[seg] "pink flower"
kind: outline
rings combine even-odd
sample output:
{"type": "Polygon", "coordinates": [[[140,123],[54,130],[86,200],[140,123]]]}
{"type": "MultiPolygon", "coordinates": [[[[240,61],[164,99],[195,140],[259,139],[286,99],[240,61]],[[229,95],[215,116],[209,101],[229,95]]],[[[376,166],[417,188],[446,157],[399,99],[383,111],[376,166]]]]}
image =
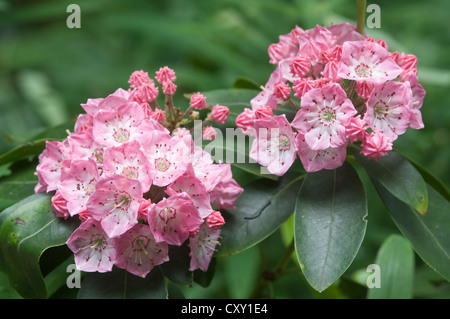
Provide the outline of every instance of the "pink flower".
{"type": "Polygon", "coordinates": [[[39,182],[36,187],[35,190],[39,192],[45,191],[50,192],[58,189],[61,181],[61,169],[65,160],[69,158],[70,154],[70,147],[66,139],[64,142],[54,141],[46,141],[46,146],[45,150],[41,154],[39,159],[40,161],[36,169],[39,182]]]}
{"type": "Polygon", "coordinates": [[[186,174],[181,176],[168,186],[165,192],[170,196],[180,193],[185,193],[191,198],[192,202],[197,209],[201,218],[207,217],[213,210],[210,203],[210,195],[207,191],[205,187],[200,180],[191,174],[186,174]]]}
{"type": "Polygon", "coordinates": [[[70,159],[74,160],[77,159],[91,159],[95,160],[99,167],[103,162],[103,158],[104,146],[95,142],[93,136],[93,127],[80,132],[74,133],[68,136],[67,140],[70,147],[70,159]]]}
{"type": "Polygon", "coordinates": [[[93,125],[93,118],[91,115],[87,114],[80,114],[77,118],[76,122],[74,126],[74,132],[76,132],[76,133],[84,131],[92,127],[93,125]]]}
{"type": "Polygon", "coordinates": [[[362,98],[364,99],[368,99],[373,89],[373,83],[366,81],[358,81],[357,83],[356,90],[357,94],[362,98]]]}
{"type": "Polygon", "coordinates": [[[341,78],[350,80],[376,82],[382,82],[394,79],[403,72],[402,68],[395,63],[395,61],[389,57],[389,52],[378,43],[366,41],[348,41],[343,44],[342,53],[338,74],[341,78]]]}
{"type": "Polygon", "coordinates": [[[211,192],[210,194],[211,198],[211,204],[215,206],[218,209],[234,209],[236,201],[243,192],[243,188],[233,179],[231,169],[231,164],[227,163],[221,163],[223,164],[218,164],[218,168],[222,171],[221,177],[219,181],[211,192]]]}
{"type": "Polygon", "coordinates": [[[199,109],[200,110],[205,108],[207,104],[206,103],[206,97],[202,94],[198,92],[192,95],[190,99],[190,106],[195,109],[199,109]]]}
{"type": "Polygon", "coordinates": [[[59,217],[66,219],[70,216],[70,214],[67,208],[67,201],[61,194],[59,190],[58,189],[53,197],[52,196],[51,203],[52,208],[54,211],[56,216],[59,217]]]}
{"type": "Polygon", "coordinates": [[[229,108],[225,106],[223,106],[216,104],[218,105],[213,106],[212,110],[208,117],[209,120],[213,122],[218,122],[224,124],[226,121],[230,112],[229,108]]]}
{"type": "Polygon", "coordinates": [[[109,238],[102,228],[100,223],[92,218],[88,218],[74,231],[66,242],[67,246],[71,249],[75,256],[75,262],[78,270],[89,272],[98,272],[102,273],[111,271],[116,259],[115,239],[109,238]]]}
{"type": "Polygon", "coordinates": [[[209,228],[213,229],[217,229],[221,227],[225,224],[225,221],[223,217],[220,212],[221,211],[214,211],[208,215],[205,221],[209,228]]]}
{"type": "Polygon", "coordinates": [[[272,93],[275,86],[283,80],[281,73],[279,68],[276,68],[272,73],[269,78],[269,79],[259,94],[250,101],[253,111],[262,106],[268,106],[276,110],[279,101],[272,93]]]}
{"type": "Polygon", "coordinates": [[[139,104],[144,103],[149,103],[154,101],[157,99],[159,92],[159,88],[155,86],[154,82],[153,81],[151,82],[142,84],[142,85],[135,89],[135,101],[139,103],[139,104]]]}
{"type": "Polygon", "coordinates": [[[295,92],[294,95],[296,97],[301,98],[309,91],[315,87],[315,81],[307,79],[302,79],[294,82],[294,84],[293,88],[295,92]]]}
{"type": "Polygon", "coordinates": [[[254,115],[256,119],[269,118],[273,116],[273,112],[271,108],[267,106],[261,106],[254,111],[254,115]]]}
{"type": "Polygon", "coordinates": [[[124,233],[131,228],[138,222],[137,218],[143,194],[140,182],[121,175],[114,175],[104,174],[98,181],[94,192],[90,197],[87,203],[87,208],[93,218],[101,222],[101,226],[109,237],[116,237],[124,233]]]}
{"type": "Polygon", "coordinates": [[[174,95],[176,91],[177,87],[172,81],[165,81],[163,85],[163,93],[167,95],[174,95]]]}
{"type": "Polygon", "coordinates": [[[128,82],[129,83],[131,88],[137,88],[146,83],[150,83],[152,81],[151,80],[148,75],[148,73],[141,70],[139,71],[134,71],[131,75],[128,82]]]}
{"type": "Polygon", "coordinates": [[[366,37],[365,36],[356,31],[356,25],[348,23],[343,23],[339,24],[333,25],[327,28],[331,33],[333,36],[335,40],[336,44],[341,45],[346,42],[349,41],[358,41],[362,40],[366,37]]]}
{"type": "Polygon", "coordinates": [[[374,131],[381,131],[384,135],[394,141],[398,135],[403,134],[409,126],[411,113],[411,104],[412,98],[409,83],[405,83],[390,81],[375,86],[375,87],[366,103],[367,110],[364,116],[364,119],[372,129],[374,131]]]}
{"type": "Polygon", "coordinates": [[[78,214],[86,209],[86,205],[90,196],[94,193],[96,184],[99,178],[99,174],[96,162],[90,158],[86,160],[82,160],[66,161],[64,164],[61,175],[61,183],[59,186],[59,190],[61,194],[67,201],[67,208],[71,216],[78,214]]]}
{"type": "Polygon", "coordinates": [[[301,134],[305,135],[305,139],[310,149],[315,150],[324,150],[330,147],[334,148],[346,145],[345,128],[349,123],[351,119],[357,112],[348,98],[344,90],[337,84],[330,84],[320,88],[316,88],[309,91],[304,95],[301,101],[301,108],[297,113],[291,125],[298,130],[301,134]]]}
{"type": "Polygon", "coordinates": [[[298,56],[294,58],[293,58],[291,62],[290,67],[291,74],[295,77],[305,77],[310,71],[311,67],[311,63],[309,57],[298,56]]]}
{"type": "Polygon", "coordinates": [[[277,99],[284,100],[288,99],[290,96],[291,90],[290,86],[286,83],[280,83],[276,85],[275,85],[272,92],[273,96],[277,98],[277,99]]]}
{"type": "Polygon", "coordinates": [[[249,108],[245,108],[243,112],[236,117],[236,125],[244,134],[252,136],[255,134],[254,131],[254,122],[255,116],[254,112],[250,109],[249,108]]]}
{"type": "Polygon", "coordinates": [[[166,115],[164,111],[158,108],[156,110],[151,113],[150,118],[154,120],[159,123],[163,123],[166,119],[166,115]]]}
{"type": "Polygon", "coordinates": [[[288,170],[294,161],[296,156],[296,149],[294,141],[294,134],[284,114],[283,115],[275,116],[271,118],[255,120],[256,138],[253,142],[250,153],[250,157],[255,160],[260,164],[267,167],[270,173],[281,176],[288,170]]]}
{"type": "Polygon", "coordinates": [[[343,79],[338,76],[338,64],[334,61],[329,61],[325,66],[323,71],[322,72],[322,76],[326,79],[333,82],[338,82],[342,80],[343,79]]]}
{"type": "Polygon", "coordinates": [[[144,120],[145,116],[142,109],[139,104],[132,102],[121,107],[116,111],[99,111],[94,118],[93,136],[96,143],[109,147],[114,147],[133,140],[139,137],[143,133],[139,130],[139,126],[144,120]]]}
{"type": "Polygon", "coordinates": [[[214,140],[216,136],[216,132],[217,133],[214,127],[210,126],[205,126],[203,129],[202,134],[202,138],[206,140],[214,140]]]}
{"type": "Polygon", "coordinates": [[[187,193],[177,193],[167,198],[163,198],[161,201],[154,205],[149,209],[148,222],[151,230],[157,242],[165,241],[169,244],[179,246],[188,238],[190,232],[195,232],[203,222],[203,220],[200,216],[198,211],[187,193]]]}
{"type": "Polygon", "coordinates": [[[189,270],[192,271],[199,269],[206,272],[208,268],[213,255],[216,250],[216,245],[219,244],[219,240],[221,231],[220,229],[212,228],[208,227],[207,223],[203,223],[200,227],[197,233],[193,236],[189,237],[190,256],[191,258],[189,270]]]}
{"type": "Polygon", "coordinates": [[[106,173],[122,175],[132,179],[140,181],[142,185],[142,191],[147,192],[152,184],[152,179],[150,173],[150,165],[147,158],[140,149],[140,145],[135,141],[127,143],[120,146],[106,149],[104,153],[103,172],[106,173]]]}
{"type": "Polygon", "coordinates": [[[194,147],[193,152],[191,156],[191,164],[188,168],[188,173],[192,174],[201,181],[205,188],[207,192],[211,192],[220,180],[222,173],[222,171],[218,165],[214,164],[210,154],[201,148],[199,147],[194,147]]]}
{"type": "Polygon", "coordinates": [[[156,242],[150,229],[147,225],[141,224],[137,224],[132,228],[118,238],[115,242],[115,247],[117,254],[116,266],[120,268],[125,269],[129,272],[137,276],[144,278],[154,267],[163,263],[169,260],[168,253],[169,248],[167,242],[156,242]]]}
{"type": "Polygon", "coordinates": [[[343,146],[335,148],[330,147],[326,149],[317,151],[311,150],[306,142],[305,138],[302,134],[298,134],[296,138],[296,145],[298,149],[298,154],[303,166],[307,172],[312,172],[319,171],[323,169],[334,169],[340,167],[344,163],[346,156],[346,146],[343,146]]]}
{"type": "Polygon", "coordinates": [[[352,118],[349,124],[346,128],[346,138],[350,138],[350,142],[353,143],[358,140],[363,141],[365,137],[366,131],[368,128],[367,123],[359,116],[352,118]]]}
{"type": "Polygon", "coordinates": [[[380,131],[378,131],[367,135],[364,140],[362,144],[362,148],[361,153],[369,158],[374,158],[378,161],[381,156],[386,156],[388,151],[392,150],[392,144],[391,140],[380,131]]]}
{"type": "Polygon", "coordinates": [[[410,127],[414,129],[420,129],[424,127],[424,124],[422,120],[422,116],[420,110],[423,104],[424,96],[425,98],[426,93],[422,85],[418,83],[417,75],[413,73],[409,73],[407,77],[405,78],[405,82],[409,83],[411,89],[412,99],[412,104],[410,122],[410,127]]]}
{"type": "Polygon", "coordinates": [[[151,134],[145,135],[141,144],[148,159],[149,163],[150,173],[152,177],[154,185],[161,187],[168,185],[185,173],[190,162],[190,154],[188,146],[181,139],[174,139],[167,133],[155,131],[151,134]]]}
{"type": "Polygon", "coordinates": [[[166,66],[161,68],[156,73],[155,79],[161,84],[163,84],[167,82],[168,81],[173,82],[177,79],[176,78],[174,70],[166,66]]]}

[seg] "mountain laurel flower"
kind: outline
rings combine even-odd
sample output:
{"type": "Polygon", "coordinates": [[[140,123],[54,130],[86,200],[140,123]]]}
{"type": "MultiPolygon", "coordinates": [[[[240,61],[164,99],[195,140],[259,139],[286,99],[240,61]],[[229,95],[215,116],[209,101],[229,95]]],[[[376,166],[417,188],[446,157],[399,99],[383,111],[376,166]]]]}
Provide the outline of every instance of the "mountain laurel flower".
{"type": "Polygon", "coordinates": [[[161,67],[156,73],[155,79],[161,84],[163,85],[167,82],[174,82],[176,79],[175,71],[172,69],[166,66],[165,67],[161,67]]]}
{"type": "Polygon", "coordinates": [[[190,99],[190,106],[195,109],[200,110],[204,109],[207,106],[206,101],[206,97],[202,94],[199,92],[192,94],[191,98],[190,99]]]}
{"type": "MultiPolygon", "coordinates": [[[[66,243],[73,253],[77,269],[89,272],[110,272],[115,266],[139,277],[146,277],[154,267],[169,261],[168,252],[171,245],[180,246],[189,241],[191,248],[191,270],[198,269],[206,271],[219,239],[220,229],[226,222],[218,210],[232,208],[243,190],[233,178],[230,164],[215,163],[209,153],[194,143],[195,128],[191,133],[189,123],[200,118],[200,111],[184,112],[173,104],[175,100],[167,99],[176,93],[175,72],[166,66],[156,71],[155,82],[142,70],[133,72],[128,80],[128,90],[120,88],[103,98],[89,99],[80,106],[86,112],[77,116],[73,134],[69,130],[67,138],[62,141],[47,141],[36,168],[38,181],[34,189],[35,193],[52,192],[51,205],[56,217],[66,220],[74,218],[79,219],[80,225],[70,236],[66,243]],[[163,109],[158,104],[157,97],[160,87],[167,98],[163,109]]],[[[228,107],[216,105],[203,121],[225,123],[229,113],[228,107]]],[[[203,94],[195,93],[186,108],[203,109],[208,107],[203,94]]],[[[203,138],[214,138],[218,132],[213,126],[206,126],[203,138]]],[[[258,114],[273,114],[269,109],[258,114]]]]}
{"type": "Polygon", "coordinates": [[[320,88],[316,88],[311,90],[302,97],[301,104],[301,108],[297,113],[291,125],[306,137],[305,139],[310,149],[315,150],[323,150],[332,147],[337,147],[346,145],[347,141],[345,135],[345,127],[350,123],[351,119],[357,112],[352,103],[348,98],[344,90],[337,84],[330,84],[320,88]]]}
{"type": "Polygon", "coordinates": [[[216,136],[217,133],[214,127],[210,126],[205,126],[203,129],[202,134],[202,138],[205,140],[214,140],[216,136]]]}
{"type": "Polygon", "coordinates": [[[135,88],[135,89],[147,83],[151,83],[152,81],[149,77],[148,73],[143,71],[144,70],[140,70],[138,71],[134,71],[131,75],[128,82],[129,83],[131,88],[135,88]]]}
{"type": "Polygon", "coordinates": [[[208,119],[212,122],[217,122],[223,124],[225,123],[227,119],[230,112],[229,108],[226,106],[222,106],[218,104],[216,104],[216,105],[212,107],[211,113],[208,115],[208,119]]]}
{"type": "Polygon", "coordinates": [[[296,154],[296,149],[294,141],[295,136],[289,123],[284,114],[283,115],[275,116],[271,118],[255,120],[256,139],[253,142],[250,152],[250,157],[263,166],[267,166],[269,172],[275,175],[282,175],[288,170],[295,160],[296,154]]]}
{"type": "Polygon", "coordinates": [[[380,157],[387,155],[387,152],[392,150],[392,141],[385,135],[380,131],[367,134],[362,144],[362,148],[361,153],[369,158],[374,158],[378,161],[380,157]]]}
{"type": "Polygon", "coordinates": [[[100,224],[100,222],[92,218],[88,218],[72,233],[66,242],[67,245],[74,254],[76,267],[79,270],[87,272],[110,272],[114,265],[116,258],[115,242],[117,239],[108,237],[100,224]]]}
{"type": "Polygon", "coordinates": [[[270,74],[266,83],[250,101],[251,109],[245,108],[236,118],[236,125],[244,134],[255,138],[249,156],[275,175],[284,175],[298,154],[302,166],[308,172],[326,169],[334,169],[342,165],[346,158],[348,144],[356,144],[351,147],[363,147],[363,154],[371,158],[385,155],[394,141],[409,128],[420,129],[424,127],[421,111],[426,91],[418,81],[417,57],[411,54],[388,51],[389,47],[385,40],[372,38],[358,32],[355,24],[342,23],[327,27],[319,26],[306,30],[296,27],[287,34],[280,35],[278,41],[268,46],[269,63],[274,64],[274,70],[270,74]],[[259,130],[265,126],[269,127],[270,120],[279,116],[292,114],[290,107],[294,110],[293,117],[290,124],[283,129],[287,138],[280,134],[267,134],[272,129],[259,130]],[[277,151],[275,145],[286,145],[283,152],[277,151]],[[266,112],[267,108],[276,111],[276,115],[266,112]],[[291,97],[290,86],[294,91],[291,97]]]}

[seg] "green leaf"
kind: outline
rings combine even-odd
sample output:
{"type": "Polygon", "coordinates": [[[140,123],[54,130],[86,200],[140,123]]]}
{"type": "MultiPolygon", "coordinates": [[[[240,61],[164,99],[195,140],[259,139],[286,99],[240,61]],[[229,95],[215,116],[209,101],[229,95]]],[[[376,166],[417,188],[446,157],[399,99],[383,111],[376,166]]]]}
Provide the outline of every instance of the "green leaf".
{"type": "Polygon", "coordinates": [[[411,243],[417,254],[433,269],[448,281],[450,280],[450,203],[439,193],[428,185],[429,203],[429,208],[426,216],[419,215],[413,208],[396,198],[379,183],[375,182],[374,184],[391,217],[402,233],[411,243]]]}
{"type": "Polygon", "coordinates": [[[168,291],[162,273],[159,268],[155,268],[144,278],[133,275],[125,270],[114,267],[111,272],[103,273],[94,272],[86,274],[81,283],[81,287],[78,293],[77,299],[165,299],[168,295],[168,291]]]}
{"type": "Polygon", "coordinates": [[[47,293],[44,281],[39,265],[39,260],[44,251],[49,248],[64,245],[70,235],[79,223],[78,219],[74,220],[66,220],[56,217],[51,207],[51,200],[52,194],[40,193],[31,196],[23,200],[3,211],[0,215],[0,266],[2,270],[6,272],[13,287],[25,298],[47,298],[47,293]]]}
{"type": "Polygon", "coordinates": [[[384,188],[390,192],[400,200],[411,206],[424,216],[426,214],[428,205],[428,197],[426,184],[423,178],[410,162],[399,154],[395,152],[390,152],[388,156],[382,157],[377,161],[374,159],[369,159],[359,154],[357,150],[353,149],[356,157],[362,164],[368,173],[372,180],[375,180],[382,184],[384,188]]]}
{"type": "Polygon", "coordinates": [[[228,256],[245,250],[255,245],[270,235],[284,223],[294,211],[295,203],[292,199],[295,198],[302,183],[304,176],[294,172],[290,172],[281,177],[278,181],[266,180],[262,182],[258,180],[247,185],[235,204],[236,208],[232,210],[222,212],[226,223],[222,228],[221,239],[221,244],[218,248],[217,256],[228,256]]]}
{"type": "Polygon", "coordinates": [[[414,253],[409,242],[403,237],[399,235],[391,235],[382,244],[376,256],[375,265],[380,266],[373,270],[372,278],[368,278],[368,283],[376,284],[376,272],[379,271],[379,287],[375,286],[368,289],[368,299],[409,299],[413,297],[414,275],[414,253]]]}
{"type": "Polygon", "coordinates": [[[187,244],[180,246],[170,246],[169,253],[169,261],[162,264],[160,267],[165,277],[166,277],[170,280],[176,284],[181,285],[188,285],[192,284],[193,280],[193,272],[189,271],[190,259],[189,253],[190,249],[187,244]]]}
{"type": "Polygon", "coordinates": [[[300,265],[307,280],[313,288],[320,292],[324,290],[337,280],[351,264],[359,249],[365,234],[366,226],[367,206],[366,195],[362,184],[356,172],[349,163],[345,161],[344,165],[334,170],[322,170],[318,172],[308,174],[302,186],[297,198],[294,223],[294,236],[297,254],[300,265]]]}
{"type": "Polygon", "coordinates": [[[36,163],[25,160],[14,163],[10,168],[11,170],[11,175],[0,178],[0,212],[23,199],[34,194],[34,189],[38,181],[37,176],[33,175],[36,170],[36,163]]]}
{"type": "Polygon", "coordinates": [[[35,155],[40,153],[45,149],[46,139],[40,139],[32,142],[28,142],[13,149],[1,155],[0,156],[0,166],[8,163],[17,161],[32,155],[35,155]]]}

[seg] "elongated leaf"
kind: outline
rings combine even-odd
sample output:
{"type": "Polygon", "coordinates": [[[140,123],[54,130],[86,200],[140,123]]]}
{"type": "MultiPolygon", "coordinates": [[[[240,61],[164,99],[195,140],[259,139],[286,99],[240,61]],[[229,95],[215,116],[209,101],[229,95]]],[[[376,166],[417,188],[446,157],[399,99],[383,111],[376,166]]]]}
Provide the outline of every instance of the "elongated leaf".
{"type": "Polygon", "coordinates": [[[295,204],[294,199],[298,192],[303,181],[304,176],[294,172],[291,172],[281,177],[278,181],[266,180],[262,182],[258,180],[247,185],[242,194],[235,203],[236,209],[222,212],[226,223],[222,229],[221,238],[222,236],[221,244],[218,248],[218,256],[228,256],[242,251],[251,247],[266,238],[281,226],[289,217],[294,212],[295,204]]]}
{"type": "Polygon", "coordinates": [[[444,197],[428,185],[429,201],[429,208],[426,216],[419,215],[413,208],[396,198],[379,183],[375,182],[376,189],[388,210],[392,218],[402,233],[411,243],[416,252],[428,265],[442,276],[448,281],[450,281],[450,204],[444,197]]]}
{"type": "Polygon", "coordinates": [[[372,180],[376,180],[383,185],[383,187],[399,199],[412,207],[423,215],[426,214],[428,205],[428,197],[426,184],[423,178],[410,162],[399,154],[395,152],[390,152],[388,156],[381,157],[379,161],[372,159],[370,160],[360,154],[354,148],[354,153],[358,160],[365,168],[369,174],[372,180]]]}
{"type": "Polygon", "coordinates": [[[43,252],[49,248],[64,245],[69,236],[78,225],[78,220],[65,220],[56,217],[51,207],[51,194],[42,193],[33,195],[21,201],[7,209],[0,214],[0,266],[6,273],[9,277],[12,285],[24,298],[47,298],[47,292],[39,265],[39,259],[43,252]]]}
{"type": "Polygon", "coordinates": [[[313,288],[320,292],[324,290],[337,280],[351,264],[359,249],[365,234],[367,210],[366,195],[362,184],[356,172],[350,164],[346,162],[340,168],[333,170],[324,170],[308,174],[298,195],[295,211],[294,228],[294,236],[297,254],[300,265],[306,278],[313,288]]]}
{"type": "Polygon", "coordinates": [[[376,268],[374,268],[372,276],[369,280],[374,285],[368,291],[368,299],[409,299],[413,297],[414,271],[414,252],[409,242],[401,236],[397,235],[390,235],[383,243],[378,252],[375,262],[376,268]],[[379,279],[379,283],[374,282],[379,279]],[[375,273],[379,270],[379,274],[375,273]]]}
{"type": "Polygon", "coordinates": [[[77,298],[80,299],[167,299],[168,293],[164,278],[159,268],[155,268],[144,278],[139,277],[119,268],[113,268],[113,272],[101,273],[96,272],[86,274],[81,283],[81,286],[77,298]]]}

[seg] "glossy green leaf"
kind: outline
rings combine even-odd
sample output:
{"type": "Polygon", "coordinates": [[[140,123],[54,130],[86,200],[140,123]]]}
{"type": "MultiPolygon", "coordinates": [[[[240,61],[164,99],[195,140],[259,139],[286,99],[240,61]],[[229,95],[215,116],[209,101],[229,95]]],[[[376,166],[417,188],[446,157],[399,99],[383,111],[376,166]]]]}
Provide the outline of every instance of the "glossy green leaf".
{"type": "Polygon", "coordinates": [[[192,284],[193,278],[193,272],[189,271],[190,259],[189,252],[190,254],[190,249],[187,244],[180,246],[171,246],[169,250],[169,261],[162,264],[160,267],[165,277],[166,277],[173,282],[180,285],[188,285],[192,284]]]}
{"type": "Polygon", "coordinates": [[[94,272],[86,274],[82,280],[80,289],[77,298],[80,299],[166,299],[168,295],[167,288],[162,273],[159,268],[155,268],[144,278],[136,276],[124,270],[114,267],[111,272],[103,273],[94,272]]]}
{"type": "Polygon", "coordinates": [[[247,185],[235,204],[236,208],[232,210],[224,211],[223,214],[226,224],[223,226],[221,235],[222,239],[217,254],[220,256],[227,256],[240,252],[253,246],[267,237],[280,227],[289,217],[294,212],[295,204],[295,198],[302,183],[304,176],[294,172],[290,172],[282,176],[278,181],[268,180],[258,180],[247,185]]]}
{"type": "Polygon", "coordinates": [[[56,217],[51,207],[51,200],[52,194],[40,193],[31,196],[21,201],[0,213],[0,267],[8,276],[13,287],[25,298],[47,298],[47,293],[44,281],[39,265],[39,261],[43,252],[49,248],[64,245],[69,236],[78,225],[78,219],[74,220],[65,220],[56,217]]]}
{"type": "Polygon", "coordinates": [[[390,235],[383,243],[378,251],[372,272],[367,280],[370,285],[367,297],[370,299],[409,299],[413,297],[414,271],[414,252],[409,242],[403,237],[399,235],[390,235]]]}
{"type": "Polygon", "coordinates": [[[294,223],[294,234],[297,256],[305,277],[312,287],[320,292],[324,290],[337,280],[351,264],[359,249],[365,234],[366,226],[367,207],[366,196],[363,186],[356,172],[350,164],[345,161],[344,165],[334,170],[322,170],[318,172],[308,174],[302,186],[297,198],[294,223]]]}
{"type": "Polygon", "coordinates": [[[356,157],[362,164],[372,179],[377,181],[382,184],[384,188],[390,192],[399,199],[412,207],[425,216],[428,206],[428,197],[426,183],[420,174],[409,161],[396,152],[390,152],[388,156],[382,157],[377,161],[374,159],[369,159],[364,156],[360,155],[358,150],[353,149],[356,157]]]}
{"type": "Polygon", "coordinates": [[[419,215],[413,208],[396,198],[379,183],[375,182],[374,184],[391,217],[402,233],[411,243],[417,254],[433,269],[450,282],[450,202],[446,200],[443,196],[428,185],[429,203],[429,208],[426,216],[419,215]]]}
{"type": "Polygon", "coordinates": [[[10,166],[11,174],[0,178],[0,212],[25,198],[34,194],[34,189],[38,181],[37,176],[33,175],[36,169],[36,163],[24,160],[15,163],[10,166]]]}

